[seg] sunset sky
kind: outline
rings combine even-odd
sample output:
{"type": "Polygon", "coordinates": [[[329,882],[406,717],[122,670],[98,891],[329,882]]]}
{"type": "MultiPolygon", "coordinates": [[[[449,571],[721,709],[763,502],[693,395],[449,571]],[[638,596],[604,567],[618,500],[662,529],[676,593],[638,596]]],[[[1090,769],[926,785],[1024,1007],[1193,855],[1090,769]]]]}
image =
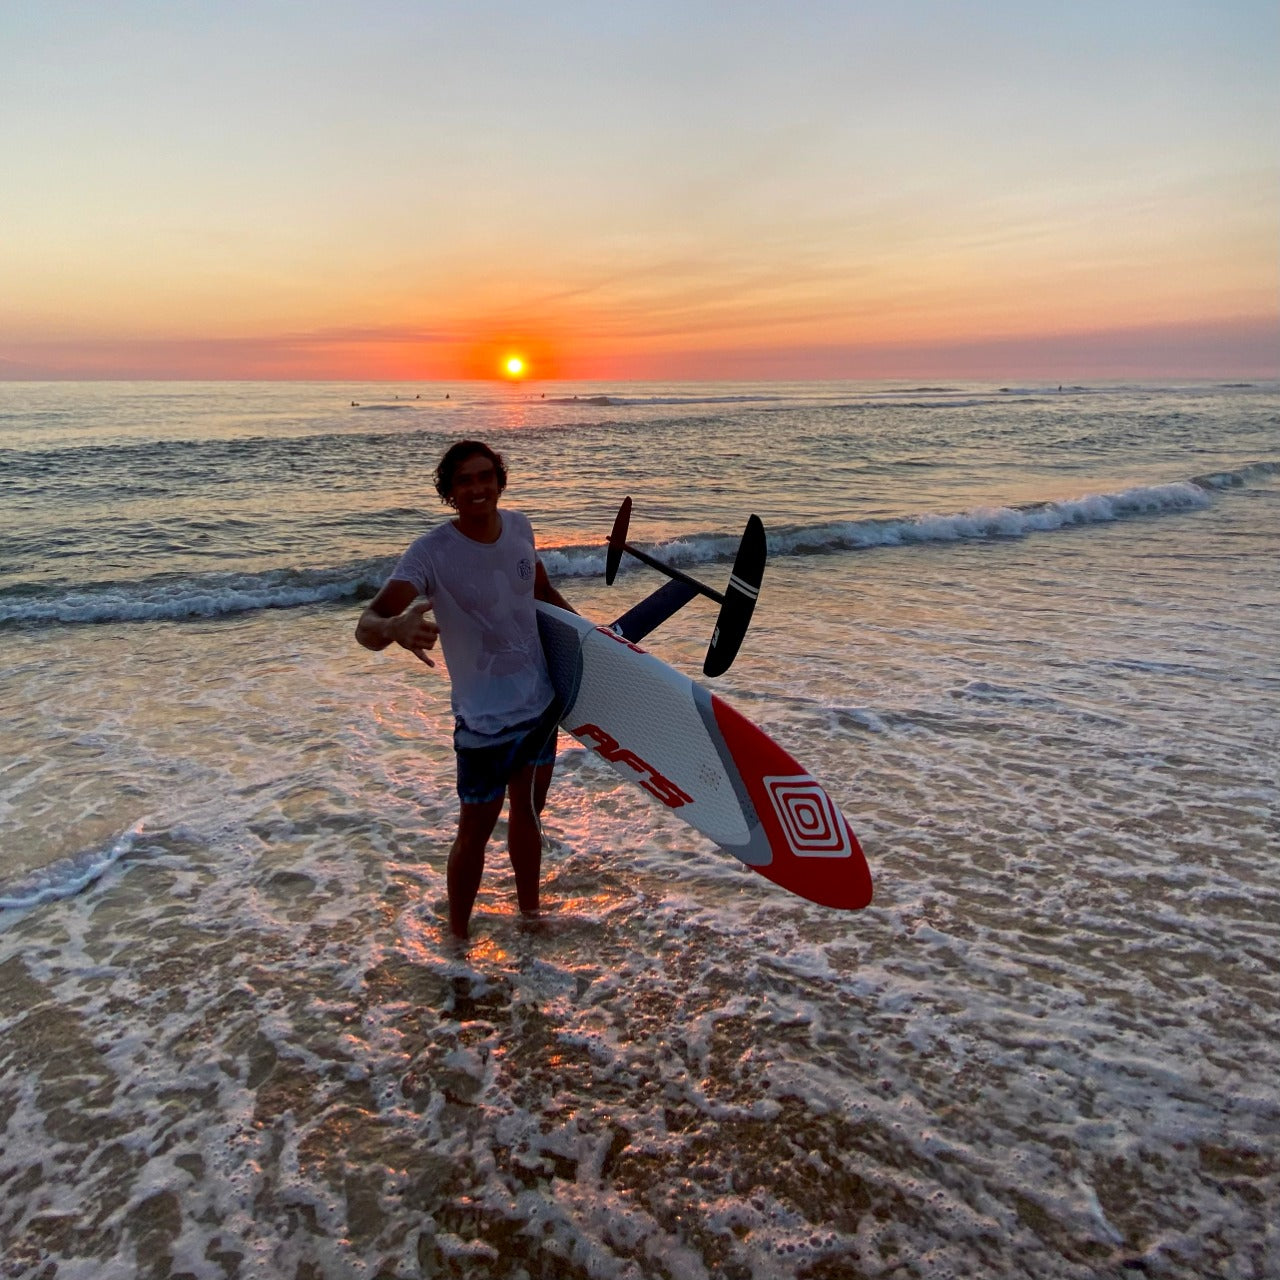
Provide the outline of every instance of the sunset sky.
{"type": "Polygon", "coordinates": [[[111,377],[442,379],[495,375],[512,352],[539,378],[718,378],[1280,376],[1280,7],[1272,0],[981,0],[643,0],[542,0],[541,4],[443,0],[35,1],[0,5],[0,230],[0,378],[111,377]]]}

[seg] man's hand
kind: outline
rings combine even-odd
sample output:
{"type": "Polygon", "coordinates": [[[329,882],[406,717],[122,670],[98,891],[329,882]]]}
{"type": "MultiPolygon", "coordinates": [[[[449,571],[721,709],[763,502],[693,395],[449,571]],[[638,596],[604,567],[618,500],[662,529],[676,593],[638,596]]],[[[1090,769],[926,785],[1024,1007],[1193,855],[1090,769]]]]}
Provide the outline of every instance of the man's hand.
{"type": "Polygon", "coordinates": [[[434,621],[424,617],[432,608],[431,599],[417,601],[390,621],[391,636],[400,646],[412,653],[428,666],[435,666],[433,661],[426,652],[435,647],[439,634],[439,627],[434,621]]]}

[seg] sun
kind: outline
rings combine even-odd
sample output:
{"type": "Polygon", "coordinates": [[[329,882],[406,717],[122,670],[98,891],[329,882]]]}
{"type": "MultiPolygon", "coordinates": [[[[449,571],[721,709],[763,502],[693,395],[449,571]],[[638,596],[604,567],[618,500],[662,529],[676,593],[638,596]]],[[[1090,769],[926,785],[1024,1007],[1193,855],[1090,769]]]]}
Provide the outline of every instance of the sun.
{"type": "Polygon", "coordinates": [[[554,380],[559,376],[560,363],[556,341],[539,332],[532,326],[508,326],[497,332],[480,330],[475,338],[459,349],[458,375],[470,379],[504,382],[516,386],[527,383],[554,380]]]}

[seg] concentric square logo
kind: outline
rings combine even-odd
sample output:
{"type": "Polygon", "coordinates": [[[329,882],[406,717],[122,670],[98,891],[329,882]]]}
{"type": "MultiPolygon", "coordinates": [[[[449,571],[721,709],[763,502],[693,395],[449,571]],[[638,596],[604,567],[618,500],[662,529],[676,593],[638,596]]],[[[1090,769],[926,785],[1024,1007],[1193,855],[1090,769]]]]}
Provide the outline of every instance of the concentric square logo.
{"type": "Polygon", "coordinates": [[[766,777],[762,779],[791,850],[797,857],[818,857],[839,858],[851,856],[852,849],[845,823],[835,805],[813,778],[807,775],[766,777]]]}

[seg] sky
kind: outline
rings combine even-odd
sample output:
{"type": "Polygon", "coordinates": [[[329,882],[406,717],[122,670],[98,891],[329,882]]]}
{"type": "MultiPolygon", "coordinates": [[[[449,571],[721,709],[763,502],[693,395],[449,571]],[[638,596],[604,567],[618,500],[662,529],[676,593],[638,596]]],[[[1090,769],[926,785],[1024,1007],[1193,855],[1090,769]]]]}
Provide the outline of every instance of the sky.
{"type": "Polygon", "coordinates": [[[512,352],[532,378],[581,379],[1280,377],[1280,6],[1273,0],[643,0],[524,0],[112,0],[0,0],[0,378],[302,378],[424,380],[494,377],[512,352]]]}

